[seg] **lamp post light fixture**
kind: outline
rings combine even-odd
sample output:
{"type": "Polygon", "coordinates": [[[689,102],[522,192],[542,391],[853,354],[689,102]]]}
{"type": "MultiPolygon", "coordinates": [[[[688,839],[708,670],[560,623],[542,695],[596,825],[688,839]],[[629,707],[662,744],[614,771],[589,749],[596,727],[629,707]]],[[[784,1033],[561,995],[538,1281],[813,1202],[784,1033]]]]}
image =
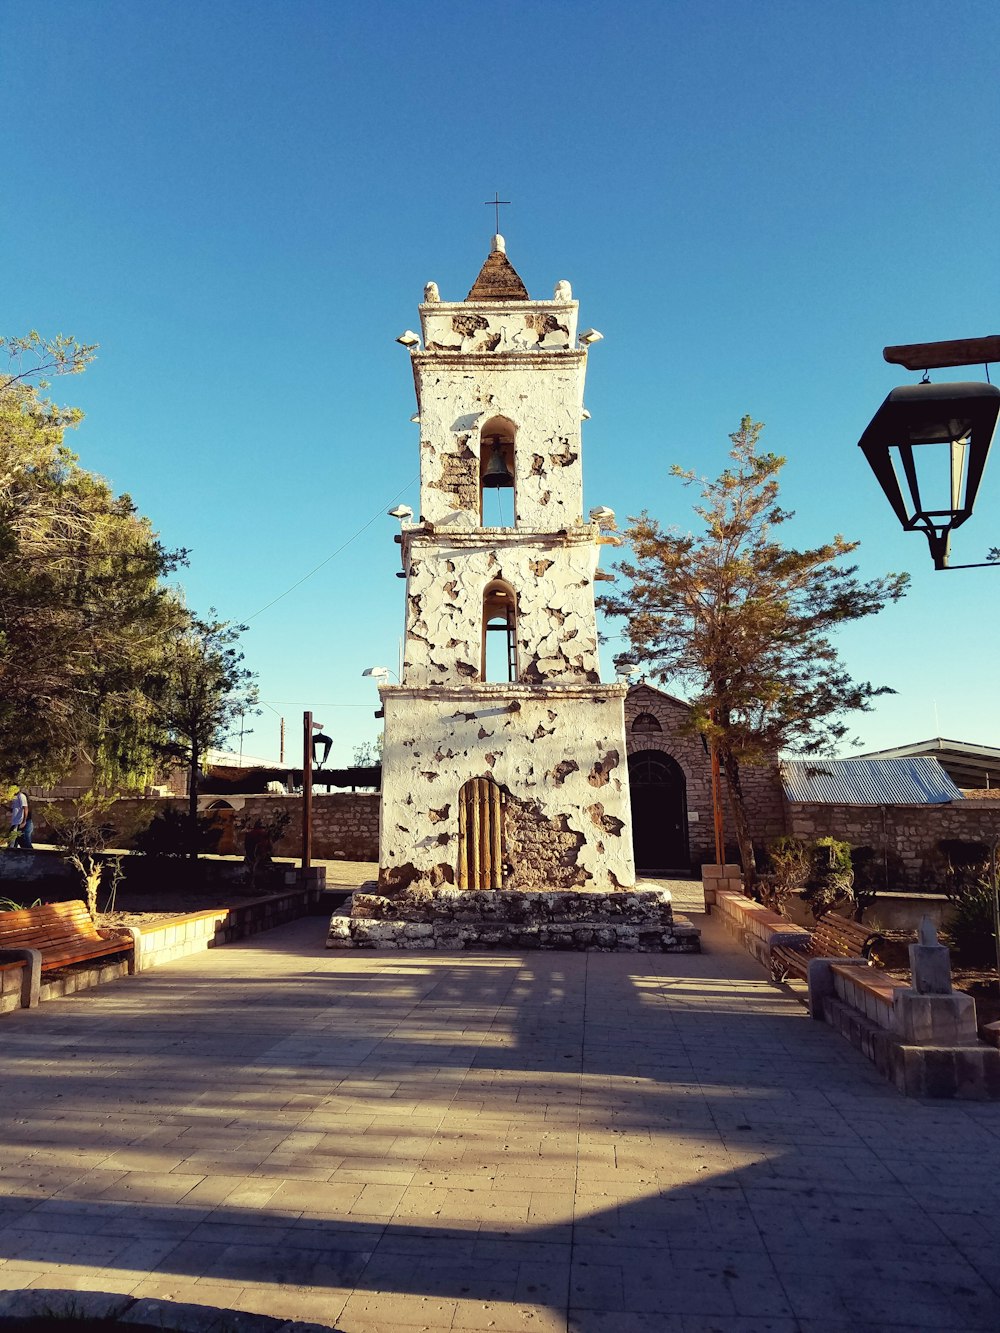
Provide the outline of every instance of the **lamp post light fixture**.
{"type": "MultiPolygon", "coordinates": [[[[925,532],[935,569],[978,567],[949,565],[951,532],[971,517],[1000,411],[1000,388],[989,383],[971,382],[935,384],[926,381],[892,390],[864,432],[858,444],[904,530],[925,532]]],[[[986,361],[1000,354],[1000,338],[885,348],[884,355],[887,361],[925,370],[942,365],[970,364],[974,358],[986,361]]]]}

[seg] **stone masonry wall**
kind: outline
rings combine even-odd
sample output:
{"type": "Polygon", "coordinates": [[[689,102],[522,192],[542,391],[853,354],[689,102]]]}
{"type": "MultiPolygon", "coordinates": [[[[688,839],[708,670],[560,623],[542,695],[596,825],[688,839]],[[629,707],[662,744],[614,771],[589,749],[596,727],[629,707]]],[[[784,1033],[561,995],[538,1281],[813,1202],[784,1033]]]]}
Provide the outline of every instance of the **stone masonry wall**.
{"type": "MultiPolygon", "coordinates": [[[[629,757],[644,750],[659,750],[671,756],[683,770],[686,779],[690,857],[693,867],[715,861],[710,759],[701,738],[685,730],[689,712],[686,703],[646,684],[630,688],[625,705],[627,744],[629,757]],[[660,730],[633,729],[641,714],[651,715],[659,724],[660,730]]],[[[741,768],[741,776],[751,829],[755,842],[763,844],[786,833],[784,802],[776,763],[768,766],[741,768]]],[[[723,777],[724,821],[728,860],[738,861],[728,796],[723,777]]]]}
{"type": "Polygon", "coordinates": [[[869,806],[787,802],[789,833],[810,840],[828,835],[847,841],[854,847],[886,848],[902,862],[902,882],[890,887],[913,889],[942,888],[943,861],[936,846],[943,838],[985,843],[1000,835],[1000,800],[927,805],[869,806]]]}
{"type": "MultiPolygon", "coordinates": [[[[379,793],[313,794],[313,836],[312,855],[316,860],[330,859],[378,861],[379,793]]],[[[221,797],[206,794],[198,800],[202,810],[214,800],[222,800],[235,810],[237,819],[243,812],[264,817],[278,810],[285,810],[292,816],[283,837],[275,846],[275,855],[289,857],[300,855],[302,799],[297,796],[267,795],[229,795],[221,797]]],[[[152,815],[168,806],[187,809],[187,798],[127,798],[115,803],[108,815],[109,822],[115,824],[116,812],[124,827],[135,826],[137,814],[152,815]]],[[[35,807],[35,840],[44,843],[49,840],[41,808],[35,807]]],[[[237,834],[234,851],[242,854],[242,838],[237,834]]],[[[60,809],[66,802],[54,800],[43,803],[60,809]]],[[[133,846],[133,838],[123,838],[121,843],[127,847],[133,846]]]]}

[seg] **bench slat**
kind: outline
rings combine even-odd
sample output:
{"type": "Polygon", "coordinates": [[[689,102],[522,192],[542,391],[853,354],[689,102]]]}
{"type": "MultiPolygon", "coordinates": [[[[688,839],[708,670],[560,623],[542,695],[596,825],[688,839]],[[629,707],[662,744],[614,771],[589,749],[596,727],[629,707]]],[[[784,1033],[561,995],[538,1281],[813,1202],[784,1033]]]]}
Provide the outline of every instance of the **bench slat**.
{"type": "Polygon", "coordinates": [[[79,899],[0,914],[0,948],[34,948],[42,954],[42,971],[49,970],[94,958],[131,950],[135,946],[130,934],[110,931],[100,933],[91,918],[85,904],[79,899]]]}

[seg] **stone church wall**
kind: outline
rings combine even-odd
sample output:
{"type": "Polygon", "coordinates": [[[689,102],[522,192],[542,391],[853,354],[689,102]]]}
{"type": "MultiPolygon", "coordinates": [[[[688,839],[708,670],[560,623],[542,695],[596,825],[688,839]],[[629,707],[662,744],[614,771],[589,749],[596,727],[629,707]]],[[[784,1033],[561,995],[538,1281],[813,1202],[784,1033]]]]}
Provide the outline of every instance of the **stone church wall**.
{"type": "MultiPolygon", "coordinates": [[[[700,737],[686,730],[688,709],[684,702],[648,685],[642,684],[630,688],[625,707],[627,747],[630,757],[642,751],[662,751],[675,760],[684,772],[687,790],[688,829],[691,865],[694,870],[703,863],[715,861],[710,758],[700,737]],[[645,729],[650,725],[642,716],[654,718],[660,729],[645,729]]],[[[755,842],[763,844],[785,833],[786,825],[781,783],[776,764],[740,769],[751,829],[755,842]]],[[[724,821],[728,860],[738,860],[728,796],[723,778],[724,821]]]]}

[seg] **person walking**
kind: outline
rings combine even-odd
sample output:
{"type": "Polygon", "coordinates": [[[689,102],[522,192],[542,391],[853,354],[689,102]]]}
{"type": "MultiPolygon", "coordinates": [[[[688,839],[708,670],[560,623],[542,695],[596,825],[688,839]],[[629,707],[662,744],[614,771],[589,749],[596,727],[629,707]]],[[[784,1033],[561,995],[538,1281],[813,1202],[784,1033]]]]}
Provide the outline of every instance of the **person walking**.
{"type": "Polygon", "coordinates": [[[29,798],[19,787],[11,803],[10,816],[10,829],[8,841],[9,848],[30,851],[34,850],[32,841],[33,827],[29,798]]]}

